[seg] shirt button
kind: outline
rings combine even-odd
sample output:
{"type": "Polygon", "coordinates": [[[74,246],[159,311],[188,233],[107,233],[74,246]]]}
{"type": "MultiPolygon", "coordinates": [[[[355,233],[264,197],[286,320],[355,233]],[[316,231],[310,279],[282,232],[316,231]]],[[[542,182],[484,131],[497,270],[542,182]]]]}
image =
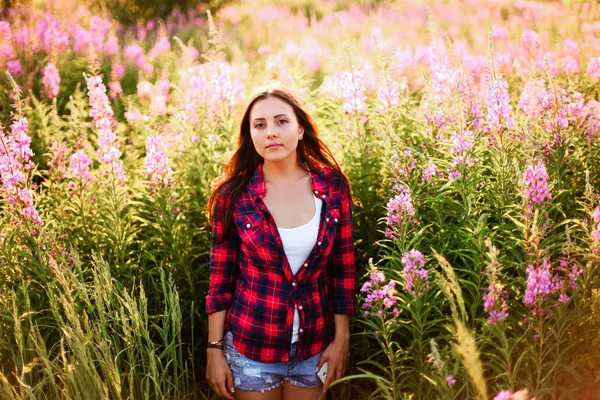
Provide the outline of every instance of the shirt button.
{"type": "Polygon", "coordinates": [[[246,228],[250,228],[251,226],[251,224],[246,224],[246,228]]]}
{"type": "Polygon", "coordinates": [[[292,286],[294,286],[295,288],[296,284],[295,282],[294,282],[292,282],[292,286]]]}
{"type": "Polygon", "coordinates": [[[328,218],[326,218],[326,222],[329,222],[331,220],[328,218]]]}
{"type": "Polygon", "coordinates": [[[314,191],[315,194],[319,194],[319,191],[317,190],[314,191]]]}
{"type": "Polygon", "coordinates": [[[326,195],[324,193],[321,197],[324,199],[325,197],[326,199],[326,195]]]}
{"type": "Polygon", "coordinates": [[[297,308],[300,310],[304,309],[303,308],[301,305],[297,308]]]}
{"type": "Polygon", "coordinates": [[[337,224],[338,220],[336,217],[334,220],[337,224]]]}
{"type": "Polygon", "coordinates": [[[302,333],[303,331],[303,329],[299,329],[299,333],[302,333]]]}
{"type": "Polygon", "coordinates": [[[319,241],[317,244],[319,246],[321,246],[322,242],[319,241]]]}
{"type": "Polygon", "coordinates": [[[304,267],[308,267],[308,263],[306,263],[305,262],[304,267]]]}

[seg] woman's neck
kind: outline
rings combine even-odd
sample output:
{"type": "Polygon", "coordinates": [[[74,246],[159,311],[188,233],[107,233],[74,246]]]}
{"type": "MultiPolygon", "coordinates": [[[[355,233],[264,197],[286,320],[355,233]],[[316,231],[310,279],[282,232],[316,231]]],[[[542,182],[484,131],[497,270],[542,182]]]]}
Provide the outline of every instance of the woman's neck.
{"type": "Polygon", "coordinates": [[[287,183],[295,180],[305,175],[306,171],[297,161],[297,157],[292,160],[283,160],[280,162],[270,162],[266,159],[263,165],[263,176],[266,183],[273,183],[277,184],[282,183],[287,183]]]}

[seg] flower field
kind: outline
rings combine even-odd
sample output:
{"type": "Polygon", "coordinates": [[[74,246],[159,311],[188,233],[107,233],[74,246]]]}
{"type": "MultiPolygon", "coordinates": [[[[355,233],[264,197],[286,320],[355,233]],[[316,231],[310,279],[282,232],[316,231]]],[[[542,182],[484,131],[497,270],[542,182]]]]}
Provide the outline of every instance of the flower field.
{"type": "Polygon", "coordinates": [[[510,1],[506,0],[415,2],[281,0],[241,2],[210,11],[204,6],[126,27],[116,22],[106,10],[95,10],[67,0],[0,10],[0,398],[97,399],[186,398],[215,399],[204,377],[207,318],[205,311],[211,233],[205,210],[212,185],[235,147],[238,127],[246,101],[257,87],[275,81],[291,88],[315,119],[324,142],[330,147],[351,182],[360,310],[351,320],[351,359],[347,375],[329,390],[329,399],[600,399],[600,31],[600,4],[595,1],[510,1]]]}

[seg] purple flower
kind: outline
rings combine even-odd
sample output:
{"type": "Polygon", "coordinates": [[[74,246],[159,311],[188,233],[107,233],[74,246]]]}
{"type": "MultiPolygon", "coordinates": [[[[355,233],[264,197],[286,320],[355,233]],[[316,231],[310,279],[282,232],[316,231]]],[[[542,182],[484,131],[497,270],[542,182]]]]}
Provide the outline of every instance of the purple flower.
{"type": "Polygon", "coordinates": [[[425,257],[420,251],[413,249],[408,252],[403,254],[401,261],[404,266],[402,273],[405,283],[404,291],[412,294],[416,296],[421,292],[425,290],[429,287],[428,280],[428,273],[426,269],[424,269],[425,263],[425,257]]]}
{"type": "Polygon", "coordinates": [[[451,387],[455,385],[456,383],[456,381],[453,375],[448,375],[446,378],[446,382],[449,387],[451,387]]]}
{"type": "Polygon", "coordinates": [[[533,307],[534,314],[542,311],[541,303],[548,298],[548,296],[556,292],[560,287],[557,280],[557,277],[552,274],[550,260],[546,258],[543,261],[541,266],[537,267],[530,265],[527,268],[527,284],[525,294],[523,301],[528,306],[533,307]]]}
{"type": "Polygon", "coordinates": [[[530,118],[538,117],[542,115],[549,104],[549,102],[546,97],[546,87],[543,80],[539,79],[532,80],[528,80],[525,84],[518,103],[518,108],[523,111],[524,114],[530,118]]]}
{"type": "Polygon", "coordinates": [[[25,171],[30,170],[33,166],[30,160],[33,154],[30,147],[31,139],[27,134],[28,124],[27,119],[23,115],[20,106],[20,100],[17,95],[17,113],[11,113],[12,123],[10,127],[10,132],[5,132],[0,124],[0,181],[2,184],[2,189],[9,203],[16,206],[19,211],[21,216],[25,219],[36,225],[43,225],[43,222],[34,206],[34,201],[35,192],[28,187],[28,179],[25,171]]]}
{"type": "Polygon", "coordinates": [[[224,112],[231,112],[236,104],[243,100],[245,88],[244,81],[247,69],[237,70],[231,65],[223,61],[215,61],[181,70],[179,82],[181,89],[180,111],[178,115],[180,120],[185,123],[195,124],[204,119],[210,120],[217,118],[224,112]]]}
{"type": "Polygon", "coordinates": [[[432,178],[438,174],[439,173],[439,169],[432,159],[430,159],[425,169],[423,169],[422,175],[423,179],[427,182],[430,182],[432,178]]]}
{"type": "Polygon", "coordinates": [[[343,110],[345,114],[367,114],[366,93],[367,78],[364,72],[354,69],[355,70],[336,71],[332,77],[325,77],[320,89],[322,93],[335,99],[344,101],[343,106],[343,110]]]}
{"type": "Polygon", "coordinates": [[[402,224],[402,221],[406,218],[414,215],[415,211],[412,202],[412,197],[408,188],[405,185],[399,184],[394,187],[394,190],[399,193],[389,200],[387,204],[387,225],[391,227],[402,224]]]}
{"type": "Polygon", "coordinates": [[[158,183],[159,184],[170,186],[172,179],[172,171],[168,164],[167,149],[164,140],[161,136],[149,136],[146,143],[146,156],[145,160],[146,174],[146,178],[150,179],[149,186],[151,187],[158,183]]]}
{"type": "Polygon", "coordinates": [[[43,89],[41,92],[41,94],[46,96],[50,100],[56,97],[59,91],[60,79],[59,72],[55,64],[50,62],[43,68],[42,73],[43,76],[42,81],[43,89]]]}
{"type": "Polygon", "coordinates": [[[548,176],[545,165],[542,161],[538,161],[536,164],[527,168],[524,174],[525,196],[525,203],[531,208],[534,204],[537,205],[541,204],[544,200],[551,200],[552,196],[547,186],[548,176]]]}
{"type": "Polygon", "coordinates": [[[462,175],[458,170],[465,166],[472,167],[478,160],[470,156],[473,146],[474,133],[470,130],[464,131],[454,131],[450,139],[451,143],[451,152],[454,157],[449,172],[449,180],[458,178],[462,175]]]}
{"type": "Polygon", "coordinates": [[[592,77],[592,78],[596,80],[600,80],[600,57],[594,57],[589,60],[586,73],[592,77]]]}
{"type": "Polygon", "coordinates": [[[21,64],[19,59],[14,60],[8,61],[7,65],[7,69],[11,75],[20,75],[22,71],[22,69],[21,64]]]}
{"type": "Polygon", "coordinates": [[[387,110],[396,111],[400,104],[400,97],[408,92],[408,87],[406,77],[400,82],[386,75],[382,80],[380,88],[378,90],[377,99],[379,103],[378,108],[381,110],[387,110]]]}
{"type": "Polygon", "coordinates": [[[527,51],[531,53],[535,53],[539,50],[540,46],[538,35],[537,33],[531,30],[525,30],[521,37],[521,42],[523,46],[527,51]]]}
{"type": "MultiPolygon", "coordinates": [[[[377,270],[373,266],[370,275],[370,280],[364,283],[361,289],[361,292],[366,294],[365,302],[362,306],[363,309],[371,309],[371,311],[367,310],[364,314],[367,316],[375,312],[378,316],[383,316],[383,311],[379,308],[389,309],[397,302],[397,298],[395,295],[395,282],[390,280],[387,285],[381,285],[385,280],[385,276],[382,272],[377,270]]],[[[396,316],[398,313],[397,309],[391,312],[396,316]]]]}
{"type": "Polygon", "coordinates": [[[48,163],[50,169],[50,173],[55,180],[61,180],[65,176],[67,168],[66,167],[66,159],[69,151],[65,142],[61,142],[60,146],[56,140],[51,143],[51,159],[48,163]]]}
{"type": "Polygon", "coordinates": [[[486,102],[488,110],[487,117],[487,121],[490,129],[501,130],[505,128],[510,129],[514,127],[514,122],[510,115],[510,99],[508,93],[508,86],[506,81],[502,80],[493,80],[488,87],[486,102]]]}
{"type": "Polygon", "coordinates": [[[504,320],[508,315],[508,306],[506,302],[506,295],[504,285],[497,281],[495,276],[490,284],[489,284],[487,292],[483,297],[484,303],[484,311],[489,313],[488,323],[492,325],[504,320]]]}
{"type": "MultiPolygon", "coordinates": [[[[528,391],[527,389],[523,389],[518,391],[513,394],[508,390],[504,390],[499,393],[495,396],[493,400],[527,400],[528,396],[528,391]]],[[[534,400],[536,399],[531,399],[534,400]]]]}
{"type": "Polygon", "coordinates": [[[109,102],[105,87],[100,76],[93,76],[86,79],[88,87],[88,93],[90,104],[90,115],[92,118],[92,127],[97,128],[98,140],[98,154],[100,163],[104,165],[103,172],[105,175],[112,174],[119,182],[125,182],[126,178],[123,169],[122,161],[120,160],[121,152],[119,149],[118,137],[115,132],[116,122],[114,119],[114,114],[109,102]]]}
{"type": "Polygon", "coordinates": [[[93,176],[91,172],[91,166],[92,162],[86,153],[83,149],[79,149],[72,154],[69,159],[69,169],[66,176],[71,179],[68,186],[74,191],[80,189],[84,190],[88,188],[89,184],[93,179],[93,176]]]}

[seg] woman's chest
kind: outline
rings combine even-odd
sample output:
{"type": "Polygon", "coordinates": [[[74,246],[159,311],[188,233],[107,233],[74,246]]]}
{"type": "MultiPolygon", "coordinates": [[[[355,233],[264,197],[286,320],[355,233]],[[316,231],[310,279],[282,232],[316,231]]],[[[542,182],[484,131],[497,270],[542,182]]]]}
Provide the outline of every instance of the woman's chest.
{"type": "Polygon", "coordinates": [[[276,224],[278,228],[293,228],[305,225],[311,221],[315,216],[316,208],[315,199],[312,191],[305,188],[295,188],[273,187],[267,189],[267,193],[263,199],[264,203],[276,224]]]}

